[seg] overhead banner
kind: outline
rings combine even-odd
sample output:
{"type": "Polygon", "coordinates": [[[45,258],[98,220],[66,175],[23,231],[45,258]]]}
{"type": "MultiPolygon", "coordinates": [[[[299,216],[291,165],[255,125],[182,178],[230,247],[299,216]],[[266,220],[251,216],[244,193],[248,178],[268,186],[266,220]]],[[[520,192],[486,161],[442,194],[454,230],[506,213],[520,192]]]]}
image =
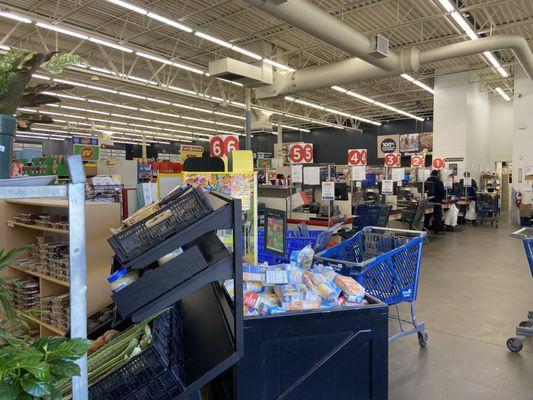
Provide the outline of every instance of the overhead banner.
{"type": "Polygon", "coordinates": [[[180,159],[181,163],[184,163],[187,158],[202,157],[202,156],[204,149],[202,146],[192,145],[183,145],[183,143],[180,147],[180,159]]]}
{"type": "Polygon", "coordinates": [[[419,136],[419,151],[423,154],[427,155],[431,155],[432,154],[433,146],[433,134],[434,133],[431,132],[427,133],[420,133],[419,136]]]}
{"type": "Polygon", "coordinates": [[[93,138],[79,137],[75,136],[72,138],[73,144],[73,154],[81,156],[82,160],[87,161],[98,161],[100,153],[99,142],[98,138],[93,138]]]}
{"type": "Polygon", "coordinates": [[[348,152],[348,165],[362,166],[366,166],[367,164],[367,149],[349,149],[348,152]]]}
{"type": "Polygon", "coordinates": [[[400,135],[399,146],[399,151],[403,153],[417,153],[419,150],[419,136],[418,132],[413,134],[404,134],[400,135]]]}
{"type": "Polygon", "coordinates": [[[386,154],[395,153],[399,152],[399,135],[381,135],[377,137],[377,150],[378,158],[384,158],[386,154]]]}

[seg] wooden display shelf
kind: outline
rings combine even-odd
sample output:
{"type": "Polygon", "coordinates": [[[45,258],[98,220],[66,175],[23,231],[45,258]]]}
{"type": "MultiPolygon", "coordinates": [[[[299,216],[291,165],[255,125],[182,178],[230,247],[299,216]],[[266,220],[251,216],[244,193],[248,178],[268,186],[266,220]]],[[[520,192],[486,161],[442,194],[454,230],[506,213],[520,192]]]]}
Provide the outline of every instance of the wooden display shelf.
{"type": "Polygon", "coordinates": [[[50,276],[46,274],[43,274],[38,272],[25,269],[17,267],[13,265],[10,266],[10,267],[23,273],[37,277],[66,287],[70,287],[70,283],[50,276]]]}
{"type": "Polygon", "coordinates": [[[64,229],[60,229],[44,227],[38,225],[26,224],[10,220],[8,220],[7,223],[9,227],[19,226],[20,227],[37,230],[47,232],[63,234],[69,234],[69,231],[64,229]]]}
{"type": "Polygon", "coordinates": [[[39,319],[28,314],[20,310],[20,314],[26,319],[57,334],[63,337],[66,333],[66,331],[59,329],[59,328],[52,325],[44,322],[39,319]]]}

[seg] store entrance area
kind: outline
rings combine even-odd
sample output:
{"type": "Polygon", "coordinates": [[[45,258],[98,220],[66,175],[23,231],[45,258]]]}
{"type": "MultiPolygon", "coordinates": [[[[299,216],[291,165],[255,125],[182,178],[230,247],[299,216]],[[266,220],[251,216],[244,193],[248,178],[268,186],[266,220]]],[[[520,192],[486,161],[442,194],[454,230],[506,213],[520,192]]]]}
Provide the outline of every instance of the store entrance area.
{"type": "MultiPolygon", "coordinates": [[[[424,247],[418,306],[418,317],[427,324],[430,346],[421,349],[415,337],[391,344],[389,350],[389,396],[391,400],[446,399],[490,400],[530,398],[533,391],[533,364],[530,359],[533,353],[533,346],[526,344],[520,354],[506,351],[505,340],[513,335],[517,321],[522,321],[533,301],[533,295],[527,273],[527,266],[521,242],[509,236],[516,227],[509,224],[507,215],[502,213],[499,228],[465,226],[463,232],[449,233],[424,247]]],[[[390,324],[391,329],[397,329],[397,324],[390,324]]]]}

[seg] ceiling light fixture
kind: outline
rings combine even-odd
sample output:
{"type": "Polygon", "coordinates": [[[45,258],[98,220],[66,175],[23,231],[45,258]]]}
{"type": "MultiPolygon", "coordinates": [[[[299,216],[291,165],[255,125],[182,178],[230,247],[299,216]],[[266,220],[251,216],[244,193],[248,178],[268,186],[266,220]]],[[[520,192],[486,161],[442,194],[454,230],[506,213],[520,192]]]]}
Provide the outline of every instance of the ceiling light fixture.
{"type": "Polygon", "coordinates": [[[133,53],[133,50],[126,47],[109,41],[94,37],[89,37],[89,41],[105,46],[119,50],[128,53],[133,53]]]}
{"type": "Polygon", "coordinates": [[[496,87],[495,91],[504,99],[507,101],[511,101],[511,97],[504,92],[501,88],[502,87],[496,87]]]}
{"type": "Polygon", "coordinates": [[[193,29],[185,25],[178,22],[165,17],[152,12],[148,12],[147,15],[149,17],[157,20],[163,23],[189,33],[193,33],[193,29]]]}
{"type": "Polygon", "coordinates": [[[14,14],[10,12],[2,11],[0,11],[0,16],[21,22],[26,23],[32,23],[32,20],[28,18],[14,14]]]}
{"type": "Polygon", "coordinates": [[[416,85],[432,94],[436,94],[435,93],[434,89],[425,84],[420,81],[419,81],[407,74],[401,74],[401,77],[415,84],[416,85]]]}
{"type": "Polygon", "coordinates": [[[122,7],[126,8],[130,10],[141,14],[144,15],[148,14],[148,11],[142,8],[122,0],[106,0],[109,2],[122,7]]]}
{"type": "Polygon", "coordinates": [[[198,31],[197,30],[194,34],[199,37],[203,39],[207,40],[227,48],[231,48],[232,44],[205,33],[198,31]]]}
{"type": "Polygon", "coordinates": [[[36,26],[49,30],[55,31],[61,33],[71,36],[86,40],[90,37],[87,35],[72,31],[68,29],[62,28],[58,26],[49,24],[47,23],[38,22],[37,21],[36,26]]]}

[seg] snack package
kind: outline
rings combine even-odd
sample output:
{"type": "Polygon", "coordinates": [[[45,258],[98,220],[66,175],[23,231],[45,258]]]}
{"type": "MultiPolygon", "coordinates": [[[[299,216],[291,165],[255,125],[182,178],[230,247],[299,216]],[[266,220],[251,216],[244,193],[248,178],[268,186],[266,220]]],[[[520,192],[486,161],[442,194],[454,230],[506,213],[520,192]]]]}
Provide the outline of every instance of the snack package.
{"type": "Polygon", "coordinates": [[[288,273],[288,279],[289,283],[295,285],[299,286],[303,281],[303,273],[302,269],[294,265],[291,264],[286,266],[288,273]]]}
{"type": "Polygon", "coordinates": [[[319,265],[315,265],[314,270],[315,271],[321,274],[329,281],[334,281],[335,278],[337,274],[331,267],[322,265],[323,264],[317,264],[319,265]]]}
{"type": "Polygon", "coordinates": [[[302,301],[297,301],[293,302],[285,303],[283,305],[287,310],[288,311],[298,311],[316,309],[320,308],[320,302],[302,301]]]}
{"type": "Polygon", "coordinates": [[[277,266],[271,267],[266,270],[265,276],[265,282],[272,285],[289,284],[289,275],[286,268],[283,264],[282,266],[277,266]]]}
{"type": "Polygon", "coordinates": [[[305,271],[304,275],[309,278],[316,287],[318,291],[323,299],[330,303],[335,301],[340,294],[341,290],[335,283],[326,279],[323,275],[309,271],[305,271]]]}
{"type": "Polygon", "coordinates": [[[340,275],[336,275],[335,278],[335,283],[342,289],[344,296],[348,302],[360,303],[364,300],[365,292],[365,288],[356,281],[352,277],[340,275]]]}
{"type": "Polygon", "coordinates": [[[281,301],[283,303],[291,302],[300,300],[300,297],[298,288],[296,285],[289,284],[285,285],[275,285],[275,292],[277,296],[281,301]]]}
{"type": "Polygon", "coordinates": [[[300,300],[305,301],[316,302],[320,302],[322,299],[318,291],[314,285],[309,279],[309,278],[304,277],[309,283],[310,281],[310,288],[308,285],[304,284],[303,283],[299,285],[299,288],[300,300]]]}
{"type": "Polygon", "coordinates": [[[298,264],[302,269],[307,270],[311,268],[313,264],[314,252],[313,248],[309,245],[308,245],[298,252],[298,264]]]}
{"type": "Polygon", "coordinates": [[[244,305],[243,308],[243,315],[246,316],[259,316],[260,314],[257,310],[251,307],[244,305]]]}
{"type": "Polygon", "coordinates": [[[233,279],[229,279],[224,281],[224,287],[231,299],[234,300],[234,281],[233,279]]]}
{"type": "Polygon", "coordinates": [[[243,297],[243,301],[246,306],[251,307],[261,312],[266,314],[270,314],[272,310],[277,310],[281,305],[278,297],[274,294],[259,294],[251,291],[247,291],[243,297]]]}
{"type": "Polygon", "coordinates": [[[244,282],[243,283],[243,293],[250,291],[258,293],[260,293],[264,291],[263,283],[259,281],[246,281],[244,282]]]}
{"type": "Polygon", "coordinates": [[[243,280],[246,281],[256,281],[265,282],[265,273],[268,267],[264,266],[260,266],[246,265],[247,266],[243,266],[243,280]]]}

